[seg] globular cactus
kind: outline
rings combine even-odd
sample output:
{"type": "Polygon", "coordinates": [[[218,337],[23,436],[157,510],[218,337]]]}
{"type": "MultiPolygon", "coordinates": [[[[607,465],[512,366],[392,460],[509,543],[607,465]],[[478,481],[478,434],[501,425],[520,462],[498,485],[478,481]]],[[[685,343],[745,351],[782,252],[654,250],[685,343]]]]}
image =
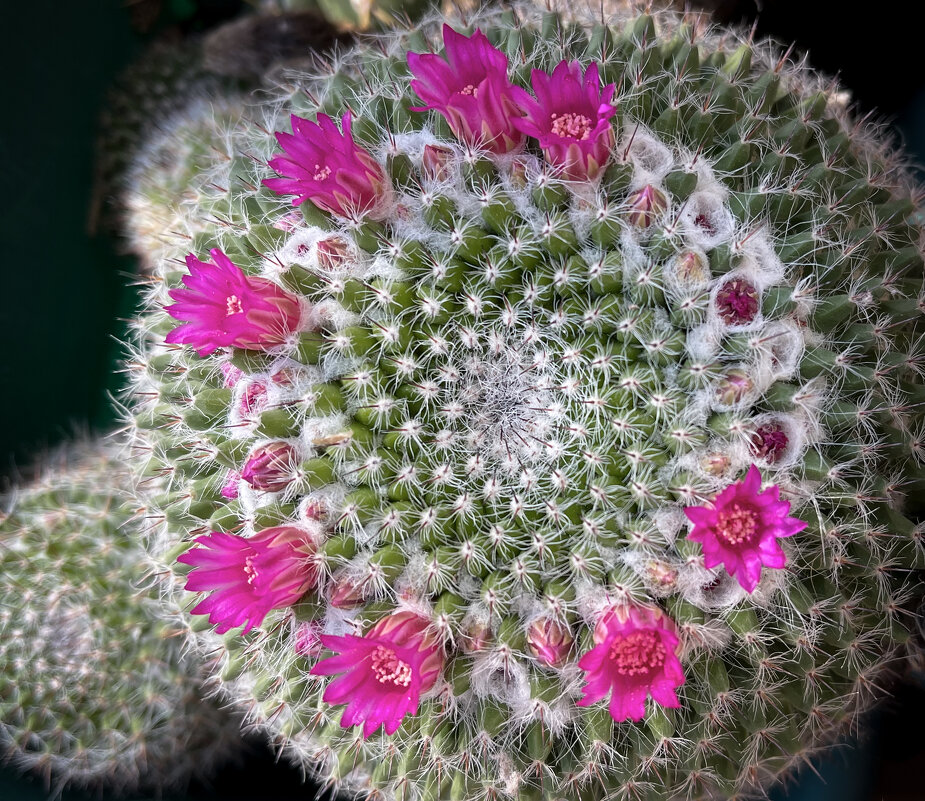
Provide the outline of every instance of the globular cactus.
{"type": "Polygon", "coordinates": [[[0,519],[0,761],[41,773],[56,791],[67,785],[114,792],[159,791],[185,786],[193,776],[205,777],[239,749],[236,719],[202,698],[203,665],[187,652],[169,606],[162,606],[156,588],[140,594],[137,588],[150,568],[131,522],[132,509],[123,490],[130,483],[112,445],[83,444],[49,464],[36,482],[17,490],[5,501],[0,519]]]}
{"type": "Polygon", "coordinates": [[[369,40],[316,76],[294,75],[239,138],[226,190],[188,211],[204,224],[189,250],[159,264],[132,358],[138,497],[150,522],[149,550],[176,575],[170,586],[187,604],[193,641],[219,661],[225,690],[296,759],[335,789],[405,799],[693,799],[758,794],[857,719],[903,651],[922,591],[923,526],[915,522],[925,449],[922,231],[916,194],[898,156],[871,129],[851,118],[837,87],[768,46],[675,13],[614,13],[602,22],[521,6],[369,40]]]}
{"type": "Polygon", "coordinates": [[[225,88],[206,94],[194,93],[189,96],[186,105],[164,116],[136,150],[122,177],[120,208],[122,233],[130,250],[139,256],[143,271],[150,272],[164,258],[202,229],[195,216],[182,211],[185,205],[199,206],[211,194],[224,193],[228,180],[222,169],[229,166],[234,155],[232,143],[234,132],[246,113],[245,93],[225,88]]]}

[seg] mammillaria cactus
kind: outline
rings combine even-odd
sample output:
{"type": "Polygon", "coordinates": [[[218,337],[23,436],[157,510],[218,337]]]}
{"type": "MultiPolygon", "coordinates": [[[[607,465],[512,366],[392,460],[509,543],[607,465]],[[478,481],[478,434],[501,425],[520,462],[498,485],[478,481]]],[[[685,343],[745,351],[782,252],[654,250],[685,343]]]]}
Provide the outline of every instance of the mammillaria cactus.
{"type": "Polygon", "coordinates": [[[761,789],[830,741],[870,702],[909,635],[925,560],[913,499],[922,485],[923,270],[917,200],[899,161],[873,133],[848,117],[835,87],[767,47],[672,12],[576,19],[521,6],[375,39],[340,58],[324,77],[294,76],[241,135],[226,192],[191,210],[204,225],[186,252],[160,264],[139,329],[133,376],[139,500],[153,520],[149,550],[176,574],[170,588],[185,596],[193,640],[220,661],[223,687],[296,758],[336,788],[397,798],[647,799],[743,797],[761,789]]]}
{"type": "Polygon", "coordinates": [[[203,666],[186,651],[168,607],[154,593],[137,591],[148,565],[137,536],[131,534],[132,509],[123,490],[129,483],[114,446],[95,443],[77,447],[45,470],[39,480],[13,493],[0,515],[0,757],[19,767],[40,772],[57,791],[67,785],[119,792],[160,791],[186,785],[194,775],[203,777],[237,750],[240,742],[233,717],[202,698],[203,666]]]}

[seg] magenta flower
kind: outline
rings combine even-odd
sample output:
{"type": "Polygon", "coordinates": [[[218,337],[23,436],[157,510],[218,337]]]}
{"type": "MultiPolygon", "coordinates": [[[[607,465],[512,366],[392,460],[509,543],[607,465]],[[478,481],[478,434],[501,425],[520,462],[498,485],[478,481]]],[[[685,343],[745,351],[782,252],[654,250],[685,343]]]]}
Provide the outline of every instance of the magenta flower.
{"type": "Polygon", "coordinates": [[[516,101],[527,112],[525,117],[514,119],[513,124],[521,131],[537,139],[549,163],[561,169],[564,177],[578,181],[593,180],[602,172],[608,161],[614,144],[614,136],[610,120],[618,111],[611,103],[615,90],[615,84],[609,84],[601,90],[597,63],[592,63],[583,75],[579,61],[561,61],[550,75],[539,70],[533,70],[531,80],[536,100],[521,88],[514,89],[516,101]]]}
{"type": "Polygon", "coordinates": [[[168,294],[176,302],[164,309],[174,318],[185,322],[171,331],[165,339],[168,344],[191,344],[200,356],[205,356],[224,346],[261,350],[282,342],[298,327],[301,316],[300,300],[267,279],[248,276],[219,249],[211,249],[212,262],[202,262],[190,253],[185,260],[190,273],[182,278],[186,288],[171,289],[168,294]]]}
{"type": "Polygon", "coordinates": [[[779,499],[779,487],[773,485],[760,493],[761,476],[758,468],[753,464],[742,481],[731,484],[718,495],[710,506],[686,507],[685,513],[694,526],[687,538],[701,543],[707,569],[722,564],[728,573],[735,578],[747,592],[752,593],[760,580],[762,567],[783,568],[787,558],[776,539],[792,536],[807,527],[807,522],[787,516],[791,503],[779,499]]]}
{"type": "Polygon", "coordinates": [[[313,558],[315,548],[306,531],[292,526],[266,528],[250,538],[216,531],[195,539],[196,546],[178,557],[177,561],[194,567],[187,577],[185,588],[193,592],[209,592],[208,597],[192,608],[192,614],[208,614],[210,623],[216,625],[216,632],[222,634],[233,628],[244,625],[243,634],[260,625],[270,610],[291,606],[317,583],[317,568],[313,558]]]}
{"type": "Polygon", "coordinates": [[[384,171],[371,154],[356,144],[351,133],[351,117],[349,112],[342,117],[342,132],[328,115],[319,114],[317,123],[291,115],[292,134],[277,131],[276,139],[286,153],[269,160],[269,166],[285,177],[266,179],[262,183],[277,193],[295,195],[293,206],[309,200],[321,209],[342,217],[355,218],[367,213],[374,214],[391,189],[384,171]]]}
{"type": "Polygon", "coordinates": [[[615,721],[642,720],[645,714],[645,701],[648,696],[663,707],[676,708],[680,706],[675,689],[686,681],[676,652],[679,642],[673,621],[657,608],[641,606],[614,606],[606,610],[598,620],[593,636],[595,646],[581,657],[577,665],[586,671],[584,695],[578,702],[578,706],[588,706],[604,698],[610,693],[609,712],[615,721]]]}
{"type": "Polygon", "coordinates": [[[378,621],[365,636],[346,635],[342,636],[321,635],[323,646],[340,654],[321,660],[311,668],[310,673],[316,675],[344,674],[329,683],[322,698],[330,704],[348,704],[341,718],[342,728],[363,724],[363,737],[368,738],[384,724],[386,734],[395,733],[405,715],[417,713],[420,695],[433,687],[443,667],[444,658],[442,649],[427,620],[411,612],[398,612],[378,621]]]}
{"type": "Polygon", "coordinates": [[[508,58],[492,45],[479,29],[469,38],[445,24],[443,30],[446,59],[434,54],[407,53],[408,66],[415,78],[410,84],[426,105],[411,108],[416,111],[435,110],[444,116],[454,134],[462,141],[498,154],[508,153],[521,147],[524,137],[512,122],[523,113],[514,100],[514,89],[507,78],[508,58]]]}

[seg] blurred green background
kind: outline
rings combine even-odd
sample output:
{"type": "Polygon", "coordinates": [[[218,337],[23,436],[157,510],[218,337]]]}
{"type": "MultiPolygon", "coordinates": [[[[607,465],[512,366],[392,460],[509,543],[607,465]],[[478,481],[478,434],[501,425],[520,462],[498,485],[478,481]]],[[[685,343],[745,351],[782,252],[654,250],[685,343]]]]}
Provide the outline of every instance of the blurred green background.
{"type": "MultiPolygon", "coordinates": [[[[0,5],[5,36],[0,55],[5,95],[0,121],[0,249],[4,255],[0,316],[0,480],[28,474],[32,458],[78,430],[106,430],[114,420],[109,394],[117,392],[121,381],[117,366],[134,295],[128,287],[134,259],[120,254],[111,237],[89,234],[94,144],[99,113],[112,80],[156,33],[189,34],[236,14],[243,4],[240,0],[4,0],[0,5]]],[[[765,0],[757,31],[810,50],[813,65],[841,76],[865,110],[877,108],[900,128],[917,161],[925,154],[925,73],[921,68],[918,26],[902,17],[903,5],[878,4],[877,14],[850,14],[841,3],[765,0]]],[[[918,777],[925,751],[925,734],[920,723],[925,712],[925,689],[910,680],[894,689],[890,702],[869,726],[871,733],[859,751],[833,753],[821,762],[817,772],[806,770],[792,789],[775,793],[776,801],[919,801],[925,798],[918,777]]],[[[268,750],[255,744],[241,762],[223,771],[212,783],[194,782],[185,799],[287,800],[313,798],[316,788],[300,786],[298,773],[277,763],[268,750]]],[[[49,796],[41,782],[0,769],[1,801],[39,801],[49,796]]],[[[721,18],[752,22],[756,10],[751,0],[712,0],[721,18]]],[[[81,793],[66,792],[61,801],[85,801],[81,793]]]]}

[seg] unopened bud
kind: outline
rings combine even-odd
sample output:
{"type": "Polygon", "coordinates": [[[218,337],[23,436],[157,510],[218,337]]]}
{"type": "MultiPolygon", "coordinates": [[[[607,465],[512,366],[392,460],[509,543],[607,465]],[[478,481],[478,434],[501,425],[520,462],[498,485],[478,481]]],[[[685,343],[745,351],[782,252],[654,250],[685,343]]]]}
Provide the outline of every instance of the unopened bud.
{"type": "Polygon", "coordinates": [[[559,667],[565,662],[573,644],[573,638],[567,626],[554,619],[548,618],[542,618],[533,622],[528,629],[527,638],[529,648],[539,663],[552,667],[559,667]]]}
{"type": "Polygon", "coordinates": [[[710,279],[709,265],[707,259],[700,253],[691,250],[687,250],[680,253],[674,263],[674,270],[676,278],[684,286],[699,286],[708,283],[710,279]]]}
{"type": "Polygon", "coordinates": [[[462,650],[466,653],[476,653],[484,650],[490,645],[492,638],[492,633],[488,624],[478,621],[472,621],[463,627],[461,634],[460,643],[462,650]]]}
{"type": "Polygon", "coordinates": [[[356,607],[362,604],[364,599],[364,591],[363,582],[357,582],[345,576],[341,576],[334,580],[333,588],[330,599],[331,606],[341,609],[347,609],[356,607]]]}
{"type": "Polygon", "coordinates": [[[286,442],[278,441],[257,448],[248,459],[241,473],[241,478],[254,488],[259,490],[275,492],[282,490],[295,478],[294,466],[298,464],[298,456],[294,448],[286,442]]]}
{"type": "Polygon", "coordinates": [[[629,224],[638,228],[648,228],[656,221],[657,217],[667,209],[667,199],[661,191],[650,185],[646,186],[630,194],[627,201],[628,207],[626,218],[629,224]]]}
{"type": "Polygon", "coordinates": [[[759,426],[752,435],[751,441],[752,449],[756,457],[763,459],[771,465],[779,460],[785,451],[789,443],[789,439],[782,425],[772,421],[759,426]]]}
{"type": "Polygon", "coordinates": [[[724,405],[730,406],[742,401],[753,388],[753,381],[744,369],[734,368],[726,372],[719,382],[717,389],[717,400],[724,405]]]}
{"type": "Polygon", "coordinates": [[[316,248],[318,264],[321,269],[328,271],[340,271],[350,259],[350,251],[348,243],[342,237],[328,237],[317,242],[316,248]]]}
{"type": "Polygon", "coordinates": [[[323,624],[319,621],[314,620],[301,623],[296,630],[294,648],[297,654],[304,657],[317,657],[321,653],[323,649],[320,637],[323,629],[323,624]]]}
{"type": "Polygon", "coordinates": [[[230,470],[227,475],[224,483],[220,490],[221,497],[231,500],[235,499],[239,496],[238,484],[241,478],[241,472],[234,470],[230,470]]]}
{"type": "Polygon", "coordinates": [[[422,159],[422,171],[425,177],[431,180],[438,181],[442,181],[449,177],[449,164],[453,156],[453,151],[448,148],[432,145],[427,145],[424,149],[422,159]]]}

